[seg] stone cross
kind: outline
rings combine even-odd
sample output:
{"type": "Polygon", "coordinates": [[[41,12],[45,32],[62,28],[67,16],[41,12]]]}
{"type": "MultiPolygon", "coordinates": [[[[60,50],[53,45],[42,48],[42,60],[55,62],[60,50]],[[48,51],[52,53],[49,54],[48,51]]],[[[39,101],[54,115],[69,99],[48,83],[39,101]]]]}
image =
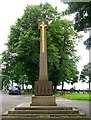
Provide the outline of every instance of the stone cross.
{"type": "Polygon", "coordinates": [[[40,53],[39,68],[39,77],[38,81],[35,81],[34,86],[34,94],[37,96],[51,96],[52,94],[52,89],[53,91],[52,86],[53,86],[52,81],[48,81],[48,70],[47,65],[48,67],[47,62],[47,46],[46,35],[46,31],[48,24],[47,22],[41,21],[43,22],[39,23],[38,27],[40,30],[40,53]]]}
{"type": "Polygon", "coordinates": [[[48,24],[47,22],[42,21],[41,24],[40,22],[38,27],[40,30],[40,39],[41,37],[40,42],[40,57],[39,70],[39,80],[46,81],[48,81],[48,76],[47,63],[47,48],[46,35],[46,31],[48,24]]]}
{"type": "Polygon", "coordinates": [[[39,69],[39,77],[38,81],[35,81],[34,86],[34,95],[36,96],[32,96],[32,104],[30,105],[35,106],[54,106],[56,105],[55,101],[55,97],[53,95],[52,97],[53,91],[53,85],[52,81],[48,81],[48,77],[47,62],[47,47],[46,34],[46,30],[48,25],[47,22],[42,21],[38,26],[38,27],[40,30],[40,54],[39,69]]]}

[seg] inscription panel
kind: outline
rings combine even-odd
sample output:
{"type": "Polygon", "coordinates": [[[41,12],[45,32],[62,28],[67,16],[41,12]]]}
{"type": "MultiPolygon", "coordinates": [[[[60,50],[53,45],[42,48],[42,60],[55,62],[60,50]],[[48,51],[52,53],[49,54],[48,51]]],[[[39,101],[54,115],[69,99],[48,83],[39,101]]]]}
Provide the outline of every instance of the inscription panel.
{"type": "Polygon", "coordinates": [[[51,86],[53,86],[51,81],[43,82],[39,82],[41,81],[37,82],[39,81],[35,82],[34,89],[34,94],[37,96],[42,96],[40,95],[44,96],[48,96],[52,95],[53,91],[52,93],[53,90],[53,87],[51,86]]]}

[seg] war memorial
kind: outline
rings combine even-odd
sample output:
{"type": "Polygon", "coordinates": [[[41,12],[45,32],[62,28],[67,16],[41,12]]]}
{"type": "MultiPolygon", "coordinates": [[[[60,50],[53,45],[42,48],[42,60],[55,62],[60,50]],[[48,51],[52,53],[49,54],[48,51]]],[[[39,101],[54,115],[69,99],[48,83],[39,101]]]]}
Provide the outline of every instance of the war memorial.
{"type": "Polygon", "coordinates": [[[12,109],[2,115],[2,120],[89,120],[91,119],[87,118],[85,114],[80,111],[75,107],[67,107],[60,104],[60,105],[61,106],[57,105],[56,99],[53,95],[53,88],[52,81],[48,81],[48,77],[47,54],[47,44],[46,29],[48,29],[48,23],[45,21],[43,21],[39,23],[38,27],[40,30],[40,52],[39,69],[39,77],[38,81],[35,82],[34,87],[34,95],[32,97],[32,103],[26,103],[19,105],[12,109]]]}

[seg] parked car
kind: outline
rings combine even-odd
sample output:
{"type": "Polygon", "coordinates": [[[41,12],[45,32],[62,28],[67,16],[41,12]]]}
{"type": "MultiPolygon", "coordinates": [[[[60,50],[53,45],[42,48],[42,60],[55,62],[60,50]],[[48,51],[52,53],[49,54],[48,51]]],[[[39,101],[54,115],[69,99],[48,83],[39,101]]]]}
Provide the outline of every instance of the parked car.
{"type": "Polygon", "coordinates": [[[9,89],[9,95],[11,95],[15,94],[20,95],[21,94],[21,90],[19,86],[10,86],[9,89]]]}

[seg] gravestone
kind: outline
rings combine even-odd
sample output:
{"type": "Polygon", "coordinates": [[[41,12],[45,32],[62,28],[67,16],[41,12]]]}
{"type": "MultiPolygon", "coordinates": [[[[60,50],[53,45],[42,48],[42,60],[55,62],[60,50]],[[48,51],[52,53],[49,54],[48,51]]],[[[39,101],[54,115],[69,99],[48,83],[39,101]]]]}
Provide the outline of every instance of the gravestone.
{"type": "Polygon", "coordinates": [[[40,22],[42,23],[39,23],[38,27],[40,30],[40,55],[39,70],[39,80],[37,81],[35,81],[34,88],[34,95],[36,95],[32,97],[32,104],[30,104],[35,106],[38,105],[43,106],[41,105],[50,106],[56,105],[55,101],[55,97],[51,95],[53,94],[52,90],[53,92],[53,86],[52,81],[48,81],[48,72],[47,57],[47,47],[46,34],[46,30],[48,27],[48,23],[44,21],[40,22]]]}

